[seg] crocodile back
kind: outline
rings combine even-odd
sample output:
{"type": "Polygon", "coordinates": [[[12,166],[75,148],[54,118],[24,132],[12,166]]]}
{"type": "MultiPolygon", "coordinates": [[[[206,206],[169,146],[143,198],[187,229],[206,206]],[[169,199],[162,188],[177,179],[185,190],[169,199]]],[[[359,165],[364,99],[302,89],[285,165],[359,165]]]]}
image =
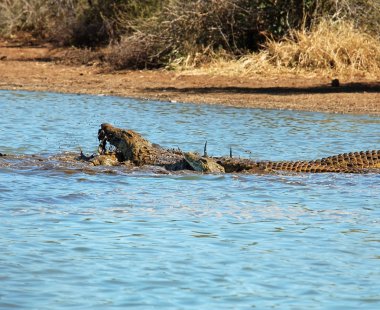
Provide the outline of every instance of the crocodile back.
{"type": "Polygon", "coordinates": [[[264,162],[260,163],[260,168],[265,171],[282,171],[305,172],[332,172],[353,173],[364,172],[373,169],[380,169],[380,150],[372,150],[370,151],[364,151],[340,154],[316,160],[308,161],[291,161],[269,162],[264,162]]]}

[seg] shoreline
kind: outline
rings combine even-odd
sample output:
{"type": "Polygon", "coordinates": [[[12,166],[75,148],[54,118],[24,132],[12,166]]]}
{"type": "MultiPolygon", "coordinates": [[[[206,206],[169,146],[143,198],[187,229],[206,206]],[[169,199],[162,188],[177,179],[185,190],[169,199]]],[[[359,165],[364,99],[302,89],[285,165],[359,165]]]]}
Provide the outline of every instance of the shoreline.
{"type": "Polygon", "coordinates": [[[360,78],[341,80],[341,87],[331,87],[331,77],[327,77],[287,75],[265,76],[260,75],[244,76],[230,76],[203,74],[196,74],[184,71],[151,70],[107,72],[97,64],[76,66],[60,64],[50,58],[57,52],[47,47],[31,47],[5,46],[0,44],[0,89],[9,90],[44,91],[78,94],[109,95],[133,98],[137,99],[200,104],[212,104],[237,107],[338,113],[380,115],[380,81],[371,80],[360,78]]]}

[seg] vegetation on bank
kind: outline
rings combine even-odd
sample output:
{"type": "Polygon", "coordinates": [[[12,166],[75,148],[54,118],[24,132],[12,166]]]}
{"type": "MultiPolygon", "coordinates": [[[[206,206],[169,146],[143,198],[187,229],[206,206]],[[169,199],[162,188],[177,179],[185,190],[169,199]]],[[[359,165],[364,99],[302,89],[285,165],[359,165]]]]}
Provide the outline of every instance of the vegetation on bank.
{"type": "Polygon", "coordinates": [[[115,70],[130,68],[134,69],[149,68],[189,68],[200,67],[219,68],[219,74],[225,70],[242,74],[248,74],[252,72],[285,71],[311,71],[326,70],[336,74],[363,74],[380,75],[380,2],[376,0],[325,0],[134,0],[0,0],[0,33],[5,37],[10,37],[20,32],[26,32],[41,40],[50,42],[57,46],[70,46],[77,47],[82,61],[101,54],[102,61],[115,70]]]}

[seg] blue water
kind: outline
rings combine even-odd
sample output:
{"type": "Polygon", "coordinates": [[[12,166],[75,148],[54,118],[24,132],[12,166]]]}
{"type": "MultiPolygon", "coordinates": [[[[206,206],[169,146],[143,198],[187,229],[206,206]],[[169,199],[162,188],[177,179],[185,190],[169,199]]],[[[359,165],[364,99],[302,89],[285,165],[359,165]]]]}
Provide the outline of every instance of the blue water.
{"type": "MultiPolygon", "coordinates": [[[[107,174],[67,173],[55,170],[0,168],[0,309],[271,309],[380,309],[380,174],[219,175],[180,174],[166,175],[143,172],[107,174]]],[[[104,122],[139,131],[148,139],[163,146],[201,152],[207,139],[209,155],[227,155],[231,146],[235,156],[274,160],[312,159],[344,152],[380,148],[380,118],[375,116],[330,114],[246,109],[141,101],[122,98],[25,92],[0,91],[0,152],[10,154],[55,154],[65,151],[78,151],[80,146],[87,153],[96,152],[98,126],[104,122]]]]}

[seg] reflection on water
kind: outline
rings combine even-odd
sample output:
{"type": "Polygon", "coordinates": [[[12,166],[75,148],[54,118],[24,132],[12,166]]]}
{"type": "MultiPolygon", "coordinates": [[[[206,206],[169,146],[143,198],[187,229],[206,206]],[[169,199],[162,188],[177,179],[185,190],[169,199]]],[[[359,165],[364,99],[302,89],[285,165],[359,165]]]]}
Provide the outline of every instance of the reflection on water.
{"type": "MultiPolygon", "coordinates": [[[[108,174],[69,173],[57,170],[18,169],[11,167],[0,169],[0,282],[0,308],[59,309],[189,308],[200,309],[227,308],[328,309],[376,309],[380,307],[379,237],[380,233],[380,176],[376,174],[358,175],[325,174],[275,175],[160,175],[142,171],[108,174]]],[[[200,106],[146,102],[119,98],[1,91],[0,98],[2,120],[0,152],[12,154],[31,153],[50,155],[82,148],[88,153],[95,151],[97,143],[96,135],[100,122],[110,122],[120,127],[136,129],[150,140],[168,147],[202,151],[206,139],[211,155],[227,154],[231,144],[236,155],[265,159],[308,159],[357,150],[377,149],[380,144],[380,121],[379,117],[224,108],[219,106],[200,106]]]]}

